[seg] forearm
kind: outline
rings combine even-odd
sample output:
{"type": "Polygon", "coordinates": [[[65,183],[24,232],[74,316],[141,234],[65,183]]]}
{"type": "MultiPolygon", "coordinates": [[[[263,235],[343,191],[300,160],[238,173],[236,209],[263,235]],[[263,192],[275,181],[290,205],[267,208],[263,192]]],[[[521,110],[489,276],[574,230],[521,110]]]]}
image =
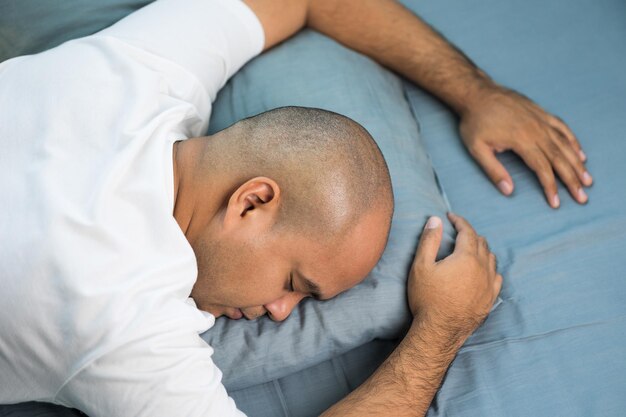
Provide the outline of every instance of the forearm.
{"type": "Polygon", "coordinates": [[[415,319],[413,325],[402,342],[370,378],[348,396],[324,413],[322,417],[377,416],[421,416],[425,415],[447,369],[464,340],[451,340],[446,334],[435,331],[435,327],[415,319]]]}
{"type": "Polygon", "coordinates": [[[488,76],[474,65],[464,54],[453,46],[418,17],[394,0],[315,0],[310,2],[306,21],[308,26],[333,38],[347,46],[371,57],[380,63],[405,76],[440,98],[461,115],[480,95],[483,90],[494,85],[488,76]]]}

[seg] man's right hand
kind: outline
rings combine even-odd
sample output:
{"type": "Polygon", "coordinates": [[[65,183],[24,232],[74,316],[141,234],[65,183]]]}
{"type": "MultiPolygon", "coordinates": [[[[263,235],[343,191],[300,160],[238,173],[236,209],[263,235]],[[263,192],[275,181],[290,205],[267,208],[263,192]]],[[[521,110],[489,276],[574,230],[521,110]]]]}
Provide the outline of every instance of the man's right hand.
{"type": "Polygon", "coordinates": [[[471,226],[461,217],[449,214],[450,219],[458,231],[455,250],[451,255],[436,263],[436,257],[442,237],[441,220],[437,218],[432,228],[426,227],[420,240],[408,281],[408,299],[414,318],[411,327],[399,345],[369,379],[341,401],[325,412],[322,417],[375,416],[388,416],[409,417],[425,415],[450,363],[465,340],[480,324],[488,314],[501,288],[502,278],[496,271],[496,258],[490,251],[484,238],[478,236],[471,226]]]}
{"type": "Polygon", "coordinates": [[[448,217],[458,232],[454,252],[436,263],[436,256],[442,239],[442,221],[437,217],[431,217],[424,228],[409,276],[408,285],[409,306],[416,320],[425,321],[451,338],[451,345],[460,348],[464,341],[485,320],[499,293],[502,285],[502,276],[496,272],[496,257],[490,250],[484,237],[478,235],[469,223],[462,217],[449,213],[448,217]]]}

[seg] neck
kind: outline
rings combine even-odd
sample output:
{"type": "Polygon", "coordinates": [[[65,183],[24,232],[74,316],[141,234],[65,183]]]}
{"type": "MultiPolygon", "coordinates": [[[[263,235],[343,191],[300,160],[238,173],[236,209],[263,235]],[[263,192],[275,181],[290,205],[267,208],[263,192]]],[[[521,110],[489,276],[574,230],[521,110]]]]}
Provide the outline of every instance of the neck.
{"type": "Polygon", "coordinates": [[[194,241],[204,229],[220,208],[221,196],[221,178],[218,173],[212,171],[213,164],[205,160],[209,138],[194,138],[175,142],[173,152],[174,180],[174,209],[173,216],[190,243],[194,241]]]}
{"type": "Polygon", "coordinates": [[[194,139],[187,139],[189,140],[176,141],[173,146],[174,186],[174,206],[173,215],[185,235],[188,233],[194,213],[194,208],[193,193],[189,191],[193,186],[194,175],[192,169],[196,164],[194,158],[199,156],[192,153],[190,148],[194,148],[195,143],[190,142],[194,139]]]}

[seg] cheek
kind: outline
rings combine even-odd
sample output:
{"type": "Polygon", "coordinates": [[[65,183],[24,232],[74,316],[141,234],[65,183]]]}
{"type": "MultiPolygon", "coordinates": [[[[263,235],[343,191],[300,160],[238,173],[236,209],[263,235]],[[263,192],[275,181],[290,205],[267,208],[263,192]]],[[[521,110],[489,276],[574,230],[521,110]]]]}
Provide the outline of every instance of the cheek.
{"type": "Polygon", "coordinates": [[[238,307],[257,307],[276,300],[284,295],[289,271],[269,250],[248,245],[229,245],[218,241],[211,244],[205,244],[201,249],[204,261],[198,261],[199,269],[199,282],[201,276],[203,277],[205,298],[209,303],[238,307]]]}
{"type": "Polygon", "coordinates": [[[242,272],[246,269],[242,262],[245,258],[231,255],[237,252],[236,248],[232,248],[227,242],[220,242],[207,238],[199,240],[193,249],[197,259],[198,271],[197,283],[194,286],[194,298],[199,297],[206,303],[224,305],[229,305],[229,301],[236,292],[236,288],[240,287],[238,280],[242,276],[242,272]]]}
{"type": "Polygon", "coordinates": [[[250,307],[261,306],[276,300],[286,294],[285,287],[287,283],[288,275],[288,270],[282,268],[276,263],[264,259],[260,259],[255,262],[251,260],[245,263],[245,268],[242,268],[242,273],[239,279],[234,280],[236,283],[235,288],[238,305],[245,307],[250,307]]]}

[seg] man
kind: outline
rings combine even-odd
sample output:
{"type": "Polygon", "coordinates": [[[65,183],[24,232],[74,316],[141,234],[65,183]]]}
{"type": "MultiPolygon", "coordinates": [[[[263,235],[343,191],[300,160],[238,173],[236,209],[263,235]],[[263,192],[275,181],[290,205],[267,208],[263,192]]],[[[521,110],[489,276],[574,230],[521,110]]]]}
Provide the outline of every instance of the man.
{"type": "MultiPolygon", "coordinates": [[[[374,141],[361,126],[342,116],[316,109],[282,108],[247,119],[209,138],[199,137],[207,128],[210,105],[221,86],[249,59],[308,25],[398,71],[439,96],[460,114],[462,136],[469,150],[504,194],[510,195],[514,183],[492,152],[513,148],[538,175],[550,205],[558,207],[554,168],[579,203],[587,200],[582,187],[591,184],[580,146],[566,125],[525,98],[499,86],[417,18],[393,1],[303,1],[161,0],[96,35],[70,42],[45,53],[10,60],[0,66],[0,124],[2,181],[1,260],[3,288],[0,299],[7,312],[0,320],[0,402],[49,401],[80,409],[92,416],[241,415],[220,383],[220,374],[210,359],[211,349],[198,337],[221,315],[253,318],[265,314],[282,321],[304,297],[330,298],[359,283],[374,266],[384,249],[393,208],[392,192],[386,165],[374,141]],[[190,294],[198,308],[187,302],[190,294]]],[[[485,318],[503,283],[487,244],[462,217],[448,215],[459,233],[453,255],[435,263],[442,230],[440,219],[430,218],[422,235],[409,278],[408,300],[415,319],[405,339],[369,380],[324,415],[423,415],[457,350],[485,318]]]]}

